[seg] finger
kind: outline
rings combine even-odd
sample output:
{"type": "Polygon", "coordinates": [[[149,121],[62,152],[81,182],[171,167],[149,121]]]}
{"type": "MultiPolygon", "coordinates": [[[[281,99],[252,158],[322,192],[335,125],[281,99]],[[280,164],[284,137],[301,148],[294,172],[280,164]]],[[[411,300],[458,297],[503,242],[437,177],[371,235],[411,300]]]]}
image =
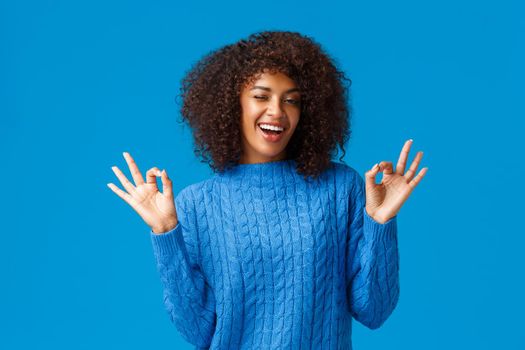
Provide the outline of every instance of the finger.
{"type": "Polygon", "coordinates": [[[160,176],[160,170],[156,167],[152,167],[154,168],[149,169],[146,174],[146,180],[148,184],[151,184],[158,188],[157,185],[157,181],[156,177],[159,176],[160,176]]]}
{"type": "Polygon", "coordinates": [[[123,191],[115,185],[112,183],[108,183],[107,186],[122,199],[126,202],[132,206],[134,206],[132,204],[134,201],[133,197],[124,191],[123,191]]]}
{"type": "Polygon", "coordinates": [[[406,141],[401,151],[400,156],[398,162],[396,166],[396,173],[400,175],[404,174],[407,161],[409,152],[413,141],[412,139],[406,141]]]}
{"type": "Polygon", "coordinates": [[[127,163],[131,173],[136,186],[138,186],[144,183],[144,180],[140,171],[136,163],[129,153],[127,152],[123,152],[123,155],[127,163]]]}
{"type": "Polygon", "coordinates": [[[379,165],[376,163],[370,170],[365,173],[365,183],[367,188],[373,188],[376,184],[376,177],[379,171],[379,165]]]}
{"type": "Polygon", "coordinates": [[[128,193],[131,194],[135,192],[135,188],[134,186],[127,178],[117,166],[113,166],[112,169],[119,180],[128,193]]]}
{"type": "Polygon", "coordinates": [[[393,162],[383,161],[379,163],[379,171],[386,175],[392,174],[393,172],[393,162]]]}
{"type": "Polygon", "coordinates": [[[420,162],[423,156],[423,152],[421,151],[419,151],[416,155],[416,156],[409,169],[405,175],[404,176],[408,182],[409,181],[412,180],[413,177],[416,172],[420,162]]]}
{"type": "Polygon", "coordinates": [[[174,198],[173,197],[173,193],[172,182],[169,178],[165,169],[161,172],[161,176],[163,187],[162,191],[165,196],[170,199],[174,198]]]}
{"type": "Polygon", "coordinates": [[[422,169],[421,170],[418,174],[413,180],[408,183],[409,186],[413,189],[416,187],[427,172],[428,168],[426,167],[422,169]]]}

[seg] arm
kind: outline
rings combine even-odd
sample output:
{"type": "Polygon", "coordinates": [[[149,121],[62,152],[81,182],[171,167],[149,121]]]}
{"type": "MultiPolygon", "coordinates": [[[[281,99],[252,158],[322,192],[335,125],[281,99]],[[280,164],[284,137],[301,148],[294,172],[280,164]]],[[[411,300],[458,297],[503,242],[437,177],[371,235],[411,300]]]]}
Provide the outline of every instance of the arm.
{"type": "Polygon", "coordinates": [[[381,326],[395,309],[399,296],[399,259],[397,241],[397,215],[391,218],[383,224],[377,222],[369,216],[365,208],[365,183],[359,174],[355,173],[354,187],[350,197],[349,220],[349,235],[347,265],[347,294],[352,316],[362,324],[371,329],[375,329],[381,326]]]}
{"type": "Polygon", "coordinates": [[[155,257],[163,288],[164,303],[172,321],[180,333],[188,342],[203,348],[209,347],[215,328],[215,300],[213,292],[196,262],[197,258],[198,240],[196,236],[197,225],[194,219],[192,206],[188,206],[183,190],[176,199],[176,207],[179,220],[175,228],[163,234],[156,234],[150,230],[155,257]]]}

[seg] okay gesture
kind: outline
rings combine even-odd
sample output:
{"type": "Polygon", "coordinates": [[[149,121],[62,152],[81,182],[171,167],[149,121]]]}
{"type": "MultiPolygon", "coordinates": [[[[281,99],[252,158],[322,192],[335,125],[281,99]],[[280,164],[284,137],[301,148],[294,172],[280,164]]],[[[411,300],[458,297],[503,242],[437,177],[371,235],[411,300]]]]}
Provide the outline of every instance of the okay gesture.
{"type": "Polygon", "coordinates": [[[392,162],[383,161],[373,167],[365,174],[366,204],[366,210],[369,216],[373,218],[376,222],[383,224],[398,213],[401,207],[421,180],[429,168],[424,168],[415,176],[418,166],[423,156],[423,152],[418,152],[408,171],[405,174],[405,169],[410,148],[412,144],[412,140],[407,140],[403,147],[395,170],[394,172],[392,162]],[[376,184],[376,175],[380,172],[384,173],[380,184],[376,184]]]}

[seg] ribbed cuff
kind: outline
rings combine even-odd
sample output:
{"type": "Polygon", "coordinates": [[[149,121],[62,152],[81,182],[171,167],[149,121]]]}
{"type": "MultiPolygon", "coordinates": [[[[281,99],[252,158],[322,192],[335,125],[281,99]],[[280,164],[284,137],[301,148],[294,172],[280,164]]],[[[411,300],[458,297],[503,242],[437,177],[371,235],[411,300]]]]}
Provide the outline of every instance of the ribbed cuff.
{"type": "Polygon", "coordinates": [[[153,247],[154,250],[157,255],[170,255],[184,243],[182,233],[182,228],[179,222],[172,230],[171,230],[161,234],[157,234],[150,230],[150,234],[153,247]]]}
{"type": "Polygon", "coordinates": [[[391,218],[386,222],[382,224],[376,221],[370,216],[368,214],[365,208],[363,208],[364,221],[363,225],[364,233],[365,237],[373,239],[377,236],[389,239],[395,239],[397,235],[397,215],[391,218]]]}

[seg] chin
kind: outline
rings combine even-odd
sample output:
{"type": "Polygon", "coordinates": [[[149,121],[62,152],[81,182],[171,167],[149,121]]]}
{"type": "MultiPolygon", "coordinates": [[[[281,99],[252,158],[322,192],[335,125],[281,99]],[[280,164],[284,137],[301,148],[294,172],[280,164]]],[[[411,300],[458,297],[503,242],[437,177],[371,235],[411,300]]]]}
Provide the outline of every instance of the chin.
{"type": "Polygon", "coordinates": [[[269,158],[274,158],[279,157],[280,154],[281,156],[284,150],[285,149],[279,150],[274,150],[270,151],[262,149],[261,149],[259,153],[262,156],[269,158]]]}
{"type": "Polygon", "coordinates": [[[287,156],[281,152],[277,153],[274,153],[266,155],[264,156],[269,159],[274,160],[284,159],[287,156]]]}

